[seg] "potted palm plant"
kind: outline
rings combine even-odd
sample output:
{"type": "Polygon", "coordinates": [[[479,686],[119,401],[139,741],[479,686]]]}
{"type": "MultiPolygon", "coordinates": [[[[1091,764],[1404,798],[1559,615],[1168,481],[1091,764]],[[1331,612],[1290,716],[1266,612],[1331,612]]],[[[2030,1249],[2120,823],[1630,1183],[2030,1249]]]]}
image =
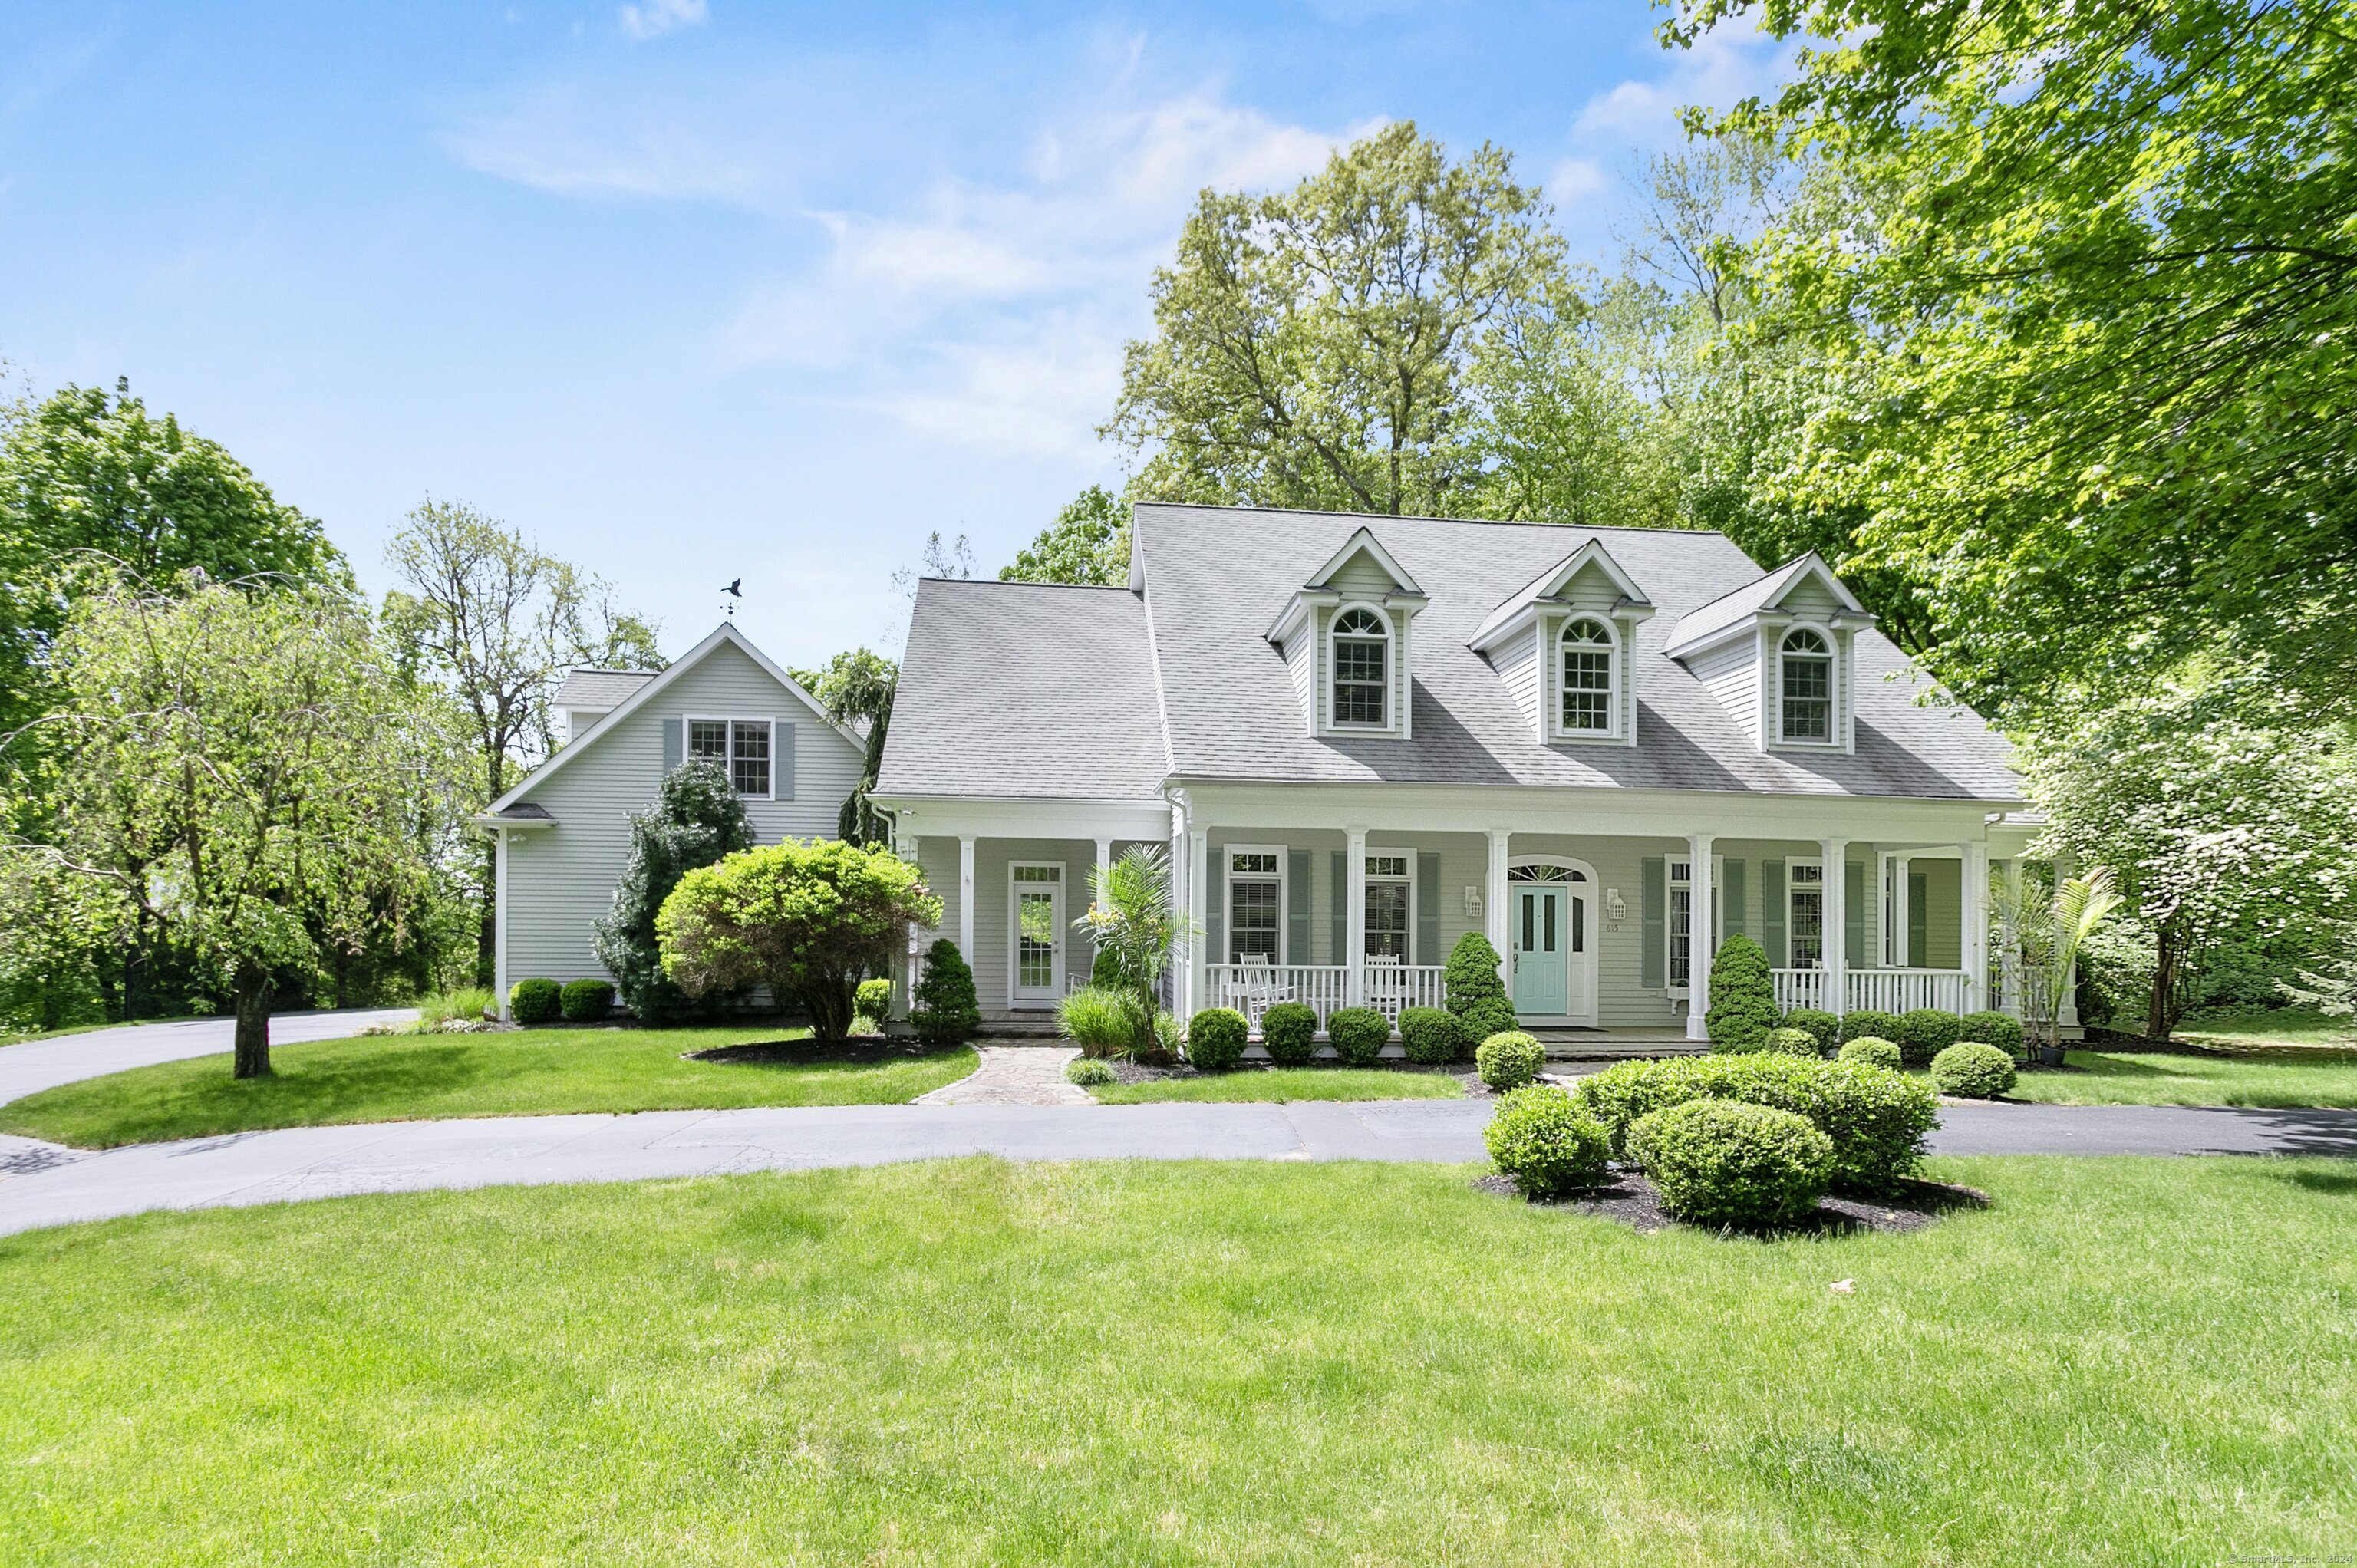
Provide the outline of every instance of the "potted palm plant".
{"type": "Polygon", "coordinates": [[[2058,1068],[2065,1064],[2065,1053],[2060,1038],[2060,1014],[2084,942],[2122,903],[2108,868],[2097,867],[2050,888],[2034,879],[1999,896],[2001,925],[2007,934],[2007,968],[2019,1003],[2027,1040],[2042,1067],[2058,1068]]]}

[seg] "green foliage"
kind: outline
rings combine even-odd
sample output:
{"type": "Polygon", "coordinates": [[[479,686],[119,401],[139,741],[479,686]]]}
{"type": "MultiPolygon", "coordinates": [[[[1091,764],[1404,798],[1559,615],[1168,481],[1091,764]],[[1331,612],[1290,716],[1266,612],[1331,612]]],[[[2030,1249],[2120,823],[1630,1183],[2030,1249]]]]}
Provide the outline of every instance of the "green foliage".
{"type": "Polygon", "coordinates": [[[923,887],[917,868],[885,848],[848,844],[841,841],[787,839],[777,844],[736,852],[716,864],[688,871],[662,906],[655,923],[665,972],[691,996],[766,983],[776,996],[800,1002],[822,1041],[840,1041],[850,1032],[858,981],[905,950],[909,927],[938,923],[942,905],[923,887]]]}
{"type": "Polygon", "coordinates": [[[1495,949],[1480,932],[1468,932],[1454,944],[1444,969],[1445,1005],[1459,1021],[1465,1040],[1475,1041],[1515,1028],[1517,1020],[1498,971],[1502,961],[1495,949]]]}
{"type": "Polygon", "coordinates": [[[479,1023],[494,1009],[495,1000],[490,988],[468,987],[425,997],[418,1004],[419,1016],[414,1027],[417,1033],[433,1033],[450,1022],[479,1023]]]}
{"type": "Polygon", "coordinates": [[[1930,1076],[1935,1087],[1943,1094],[1964,1098],[1991,1099],[2009,1092],[2018,1081],[2014,1056],[1988,1043],[1964,1041],[1943,1048],[1931,1064],[1930,1076]]]}
{"type": "Polygon", "coordinates": [[[1668,1210],[1687,1222],[1714,1226],[1753,1227],[1795,1223],[1812,1213],[1826,1187],[1834,1168],[1834,1143],[1804,1117],[1761,1104],[1697,1100],[1653,1112],[1636,1122],[1627,1136],[1630,1153],[1659,1189],[1668,1210]]]}
{"type": "Polygon", "coordinates": [[[1503,1096],[1483,1131],[1486,1149],[1501,1173],[1512,1178],[1526,1196],[1544,1199],[1594,1187],[1605,1181],[1609,1167],[1609,1139],[1603,1127],[1581,1112],[1569,1093],[1556,1085],[1537,1084],[1516,1088],[1503,1096]]]}
{"type": "Polygon", "coordinates": [[[1408,1008],[1402,1010],[1398,1026],[1407,1060],[1422,1065],[1444,1065],[1458,1059],[1465,1053],[1466,1040],[1463,1027],[1456,1015],[1444,1008],[1408,1008]]]}
{"type": "Polygon", "coordinates": [[[557,1021],[562,1010],[562,987],[552,979],[531,978],[517,982],[511,988],[509,1006],[512,1021],[522,1025],[537,1025],[557,1021]]]}
{"type": "Polygon", "coordinates": [[[724,770],[713,761],[696,760],[681,764],[663,779],[658,804],[630,817],[630,848],[608,911],[592,923],[592,944],[600,964],[616,977],[623,1000],[642,1025],[664,1026],[702,1011],[663,971],[654,922],[662,904],[687,872],[752,846],[755,836],[748,812],[724,770]]]}
{"type": "Polygon", "coordinates": [[[1092,985],[1072,990],[1059,1003],[1059,1018],[1065,1036],[1080,1047],[1087,1057],[1124,1057],[1149,1053],[1153,1046],[1154,1009],[1150,1001],[1126,986],[1101,987],[1092,985]]]}
{"type": "Polygon", "coordinates": [[[1708,980],[1708,1002],[1705,1023],[1715,1052],[1753,1052],[1766,1049],[1768,1032],[1774,1026],[1776,1015],[1772,978],[1763,948],[1748,936],[1738,935],[1725,940],[1714,958],[1708,980]]]}
{"type": "Polygon", "coordinates": [[[563,988],[561,999],[562,1016],[568,1022],[584,1023],[603,1021],[610,1015],[617,991],[613,983],[603,979],[581,978],[566,983],[563,988]]]}
{"type": "Polygon", "coordinates": [[[1841,1040],[1841,1019],[1833,1013],[1818,1009],[1796,1008],[1785,1014],[1781,1021],[1782,1026],[1804,1030],[1813,1038],[1819,1056],[1831,1056],[1841,1040]]]}
{"type": "Polygon", "coordinates": [[[895,662],[863,648],[836,653],[822,670],[790,670],[794,680],[819,703],[831,723],[865,732],[861,776],[838,812],[838,836],[849,843],[872,845],[888,842],[889,826],[876,811],[870,800],[888,739],[899,674],[895,662]]]}
{"type": "Polygon", "coordinates": [[[1107,865],[1096,868],[1092,874],[1092,901],[1089,909],[1071,924],[1096,945],[1098,968],[1109,965],[1120,983],[1146,997],[1156,995],[1177,940],[1187,930],[1187,922],[1174,911],[1168,856],[1157,847],[1134,845],[1107,865]]]}
{"type": "MultiPolygon", "coordinates": [[[[2030,1038],[2044,1047],[2060,1049],[2060,1015],[2080,953],[2120,905],[2109,869],[2098,866],[2085,875],[2070,878],[2050,890],[2042,880],[2028,877],[2018,888],[2003,889],[1997,901],[2001,926],[2010,938],[2004,961],[2030,1038]]],[[[2167,985],[2155,983],[2156,1012],[2167,985]]]]}
{"type": "Polygon", "coordinates": [[[1900,1032],[1900,1022],[1897,1015],[1886,1012],[1861,1009],[1844,1014],[1841,1018],[1840,1038],[1845,1042],[1863,1037],[1874,1037],[1896,1041],[1900,1032]]]}
{"type": "Polygon", "coordinates": [[[1130,565],[1130,516],[1128,505],[1099,485],[1092,484],[1060,511],[1054,522],[1032,540],[999,575],[1000,580],[1113,586],[1127,584],[1130,565]]]}
{"type": "Polygon", "coordinates": [[[1348,1066],[1365,1067],[1377,1060],[1392,1032],[1390,1022],[1379,1010],[1364,1007],[1337,1009],[1328,1019],[1328,1036],[1339,1059],[1348,1066]]]}
{"type": "Polygon", "coordinates": [[[1272,1062],[1284,1067],[1300,1067],[1311,1062],[1316,1053],[1317,1013],[1306,1004],[1289,1002],[1274,1004],[1264,1012],[1260,1025],[1264,1047],[1272,1062]]]}
{"type": "Polygon", "coordinates": [[[1845,1042],[1838,1049],[1837,1060],[1860,1062],[1893,1072],[1899,1072],[1903,1065],[1903,1054],[1899,1045],[1887,1039],[1867,1036],[1845,1042]]]}
{"type": "Polygon", "coordinates": [[[888,1015],[892,1002],[893,983],[888,978],[872,977],[859,982],[855,993],[855,1006],[857,1014],[880,1021],[888,1015]]]}
{"type": "Polygon", "coordinates": [[[1064,1073],[1067,1081],[1083,1088],[1111,1085],[1117,1081],[1117,1076],[1107,1061],[1099,1058],[1083,1056],[1068,1062],[1064,1073]]]}
{"type": "Polygon", "coordinates": [[[1907,1065],[1913,1067],[1926,1066],[1936,1055],[1963,1037],[1963,1021],[1957,1015],[1938,1009],[1915,1009],[1899,1016],[1897,1038],[1907,1065]]]}
{"type": "Polygon", "coordinates": [[[1545,1064],[1544,1045],[1528,1034],[1518,1031],[1506,1031],[1492,1035],[1481,1042],[1475,1053],[1477,1071],[1483,1082],[1496,1090],[1509,1090],[1533,1083],[1545,1064]]]}
{"type": "Polygon", "coordinates": [[[1189,1024],[1186,1037],[1187,1058],[1200,1071],[1223,1072],[1233,1069],[1241,1059],[1248,1039],[1249,1025],[1243,1014],[1228,1008],[1209,1008],[1197,1011],[1189,1024]]]}
{"type": "Polygon", "coordinates": [[[936,940],[927,950],[922,972],[912,993],[909,1023],[921,1041],[935,1047],[964,1041],[980,1027],[981,1016],[972,972],[954,942],[945,938],[936,940]]]}
{"type": "Polygon", "coordinates": [[[1835,1141],[1834,1181],[1840,1187],[1867,1192],[1880,1192],[1915,1168],[1922,1139],[1937,1121],[1937,1096],[1921,1081],[1857,1061],[1813,1061],[1765,1053],[1623,1062],[1580,1079],[1575,1092],[1584,1108],[1608,1129],[1616,1155],[1625,1151],[1629,1127],[1656,1111],[1695,1099],[1732,1100],[1767,1105],[1805,1116],[1835,1141]]]}
{"type": "Polygon", "coordinates": [[[1781,1026],[1769,1032],[1763,1047],[1766,1051],[1813,1059],[1822,1056],[1815,1035],[1805,1029],[1781,1026]]]}
{"type": "Polygon", "coordinates": [[[1964,1015],[1960,1022],[1961,1038],[1991,1044],[2017,1060],[2021,1057],[2025,1033],[2019,1020],[2003,1012],[1986,1010],[1964,1015]]]}

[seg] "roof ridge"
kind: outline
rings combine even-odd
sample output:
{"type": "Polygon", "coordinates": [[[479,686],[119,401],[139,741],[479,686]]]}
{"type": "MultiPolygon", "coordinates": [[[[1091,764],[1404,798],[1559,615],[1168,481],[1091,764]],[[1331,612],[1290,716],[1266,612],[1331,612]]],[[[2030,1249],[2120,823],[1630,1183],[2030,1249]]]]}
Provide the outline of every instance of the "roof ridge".
{"type": "Polygon", "coordinates": [[[1020,586],[1027,587],[1130,593],[1126,585],[1106,585],[1044,582],[1033,580],[989,578],[961,578],[921,576],[918,580],[920,584],[931,583],[963,585],[1020,586]]]}
{"type": "Polygon", "coordinates": [[[1159,501],[1138,501],[1133,508],[1153,507],[1169,510],[1240,512],[1264,516],[1280,514],[1298,516],[1360,520],[1366,521],[1430,521],[1486,527],[1574,530],[1604,532],[1711,536],[1732,540],[1722,528],[1688,528],[1675,525],[1620,525],[1520,519],[1484,519],[1415,513],[1376,513],[1303,508],[1259,507],[1236,504],[1159,501]]]}

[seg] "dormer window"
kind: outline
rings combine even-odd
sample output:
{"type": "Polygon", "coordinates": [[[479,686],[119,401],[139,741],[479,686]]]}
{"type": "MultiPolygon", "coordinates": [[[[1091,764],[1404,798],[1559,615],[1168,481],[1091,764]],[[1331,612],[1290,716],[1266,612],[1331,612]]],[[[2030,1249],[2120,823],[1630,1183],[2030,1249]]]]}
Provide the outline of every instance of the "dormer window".
{"type": "Polygon", "coordinates": [[[1781,738],[1785,742],[1830,743],[1834,736],[1834,687],[1832,649],[1823,634],[1808,628],[1797,628],[1785,634],[1780,650],[1781,705],[1781,738]]]}
{"type": "Polygon", "coordinates": [[[1380,610],[1362,605],[1344,607],[1335,617],[1331,631],[1332,721],[1337,725],[1383,727],[1388,725],[1392,638],[1389,622],[1380,610]]]}
{"type": "Polygon", "coordinates": [[[1562,636],[1561,724],[1566,732],[1609,735],[1614,729],[1618,691],[1614,669],[1617,640],[1610,628],[1598,618],[1580,618],[1568,622],[1562,636]]]}

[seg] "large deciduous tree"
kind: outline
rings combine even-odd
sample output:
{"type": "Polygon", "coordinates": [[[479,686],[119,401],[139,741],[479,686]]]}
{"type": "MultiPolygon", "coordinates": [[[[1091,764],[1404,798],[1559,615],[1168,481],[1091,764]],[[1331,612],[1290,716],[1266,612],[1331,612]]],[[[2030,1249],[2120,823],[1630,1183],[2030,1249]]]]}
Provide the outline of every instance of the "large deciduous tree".
{"type": "Polygon", "coordinates": [[[1128,504],[1103,487],[1092,484],[1060,510],[1055,521],[1018,552],[1013,563],[999,572],[1000,580],[1108,586],[1125,585],[1128,581],[1131,519],[1128,504]]]}
{"type": "Polygon", "coordinates": [[[899,673],[896,663],[864,648],[837,653],[823,669],[791,671],[797,682],[819,702],[831,722],[855,729],[865,736],[861,776],[838,812],[838,834],[847,842],[861,844],[884,843],[890,838],[889,827],[870,802],[888,738],[899,673]]]}

